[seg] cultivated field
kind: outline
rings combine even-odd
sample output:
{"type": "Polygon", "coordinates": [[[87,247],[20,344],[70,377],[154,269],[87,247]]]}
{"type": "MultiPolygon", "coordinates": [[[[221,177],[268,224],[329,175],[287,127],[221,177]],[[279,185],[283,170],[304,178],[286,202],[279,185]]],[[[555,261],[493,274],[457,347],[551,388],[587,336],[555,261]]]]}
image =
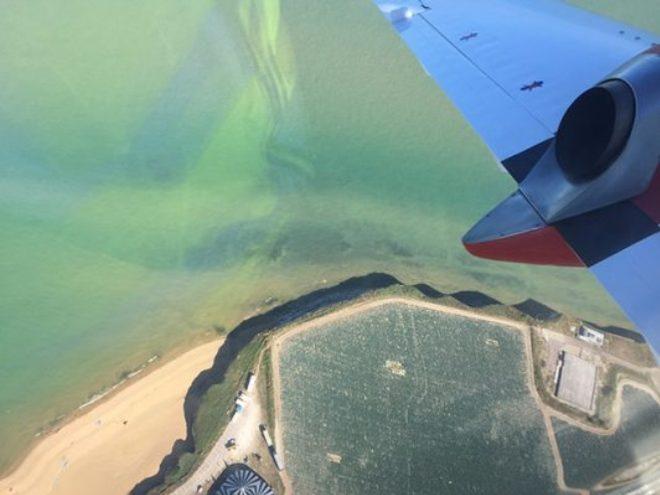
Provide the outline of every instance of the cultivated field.
{"type": "Polygon", "coordinates": [[[553,417],[553,425],[563,462],[566,481],[570,486],[590,487],[620,470],[650,456],[657,456],[660,452],[660,407],[654,399],[643,391],[630,387],[625,387],[623,391],[623,406],[620,425],[613,435],[594,435],[553,417]]]}
{"type": "Polygon", "coordinates": [[[554,462],[542,416],[528,388],[522,334],[494,324],[400,304],[391,304],[362,312],[353,317],[328,323],[285,340],[281,353],[280,372],[282,391],[281,417],[286,461],[295,493],[303,494],[346,493],[557,493],[554,462]]]}

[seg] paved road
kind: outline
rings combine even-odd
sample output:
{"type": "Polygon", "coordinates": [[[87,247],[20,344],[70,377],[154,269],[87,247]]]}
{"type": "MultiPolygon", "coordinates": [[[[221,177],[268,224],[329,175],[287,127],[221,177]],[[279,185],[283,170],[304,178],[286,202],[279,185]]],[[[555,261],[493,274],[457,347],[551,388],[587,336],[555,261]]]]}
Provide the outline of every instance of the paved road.
{"type": "MultiPolygon", "coordinates": [[[[170,493],[174,495],[192,495],[197,493],[198,487],[208,488],[214,479],[218,477],[225,467],[225,463],[229,464],[240,461],[254,451],[257,444],[261,439],[258,426],[262,421],[262,413],[259,401],[253,399],[240,415],[232,422],[228,426],[200,466],[186,482],[170,493]],[[237,447],[230,451],[224,446],[230,438],[235,438],[237,447]]],[[[252,394],[256,397],[256,391],[252,394]]]]}

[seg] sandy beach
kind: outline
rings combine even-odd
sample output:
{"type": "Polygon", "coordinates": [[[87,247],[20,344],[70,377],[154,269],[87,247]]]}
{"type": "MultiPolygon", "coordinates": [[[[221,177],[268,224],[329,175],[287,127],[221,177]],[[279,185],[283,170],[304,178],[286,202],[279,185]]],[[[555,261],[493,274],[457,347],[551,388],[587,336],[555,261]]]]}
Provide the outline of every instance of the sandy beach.
{"type": "Polygon", "coordinates": [[[101,495],[125,494],[140,480],[155,473],[163,457],[169,452],[174,441],[185,436],[183,402],[189,386],[198,373],[211,366],[221,341],[215,340],[187,352],[131,383],[117,393],[45,438],[33,449],[15,471],[0,481],[0,494],[25,495],[74,495],[86,493],[101,495]]]}

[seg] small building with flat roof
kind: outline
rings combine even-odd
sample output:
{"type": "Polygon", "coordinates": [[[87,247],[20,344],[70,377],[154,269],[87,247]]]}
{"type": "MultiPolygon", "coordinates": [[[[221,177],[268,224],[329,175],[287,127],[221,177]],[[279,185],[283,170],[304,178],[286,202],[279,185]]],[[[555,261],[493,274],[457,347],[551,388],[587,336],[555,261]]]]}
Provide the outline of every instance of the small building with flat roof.
{"type": "Polygon", "coordinates": [[[581,325],[577,331],[577,337],[581,340],[592,344],[597,346],[602,347],[604,340],[604,334],[586,325],[581,325]]]}

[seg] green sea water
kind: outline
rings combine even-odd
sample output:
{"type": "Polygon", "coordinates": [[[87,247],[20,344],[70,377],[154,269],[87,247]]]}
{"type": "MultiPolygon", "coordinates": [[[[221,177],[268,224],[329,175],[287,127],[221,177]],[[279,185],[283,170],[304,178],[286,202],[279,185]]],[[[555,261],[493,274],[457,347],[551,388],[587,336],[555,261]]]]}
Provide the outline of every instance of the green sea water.
{"type": "Polygon", "coordinates": [[[443,290],[478,289],[510,303],[533,297],[556,308],[605,323],[625,324],[625,319],[604,292],[585,271],[508,265],[477,260],[464,253],[459,238],[470,226],[514,188],[513,180],[499,172],[485,146],[425,74],[368,0],[313,2],[298,0],[204,0],[84,1],[6,0],[0,18],[0,444],[0,470],[23,453],[41,426],[78,406],[100,388],[153,355],[184,344],[216,325],[229,328],[271,296],[282,300],[356,274],[384,270],[408,282],[425,281],[443,290]]]}
{"type": "Polygon", "coordinates": [[[644,29],[660,35],[660,15],[658,15],[658,3],[654,0],[628,0],[624,2],[619,0],[569,0],[569,3],[577,6],[597,13],[604,14],[616,20],[624,22],[644,29]]]}

